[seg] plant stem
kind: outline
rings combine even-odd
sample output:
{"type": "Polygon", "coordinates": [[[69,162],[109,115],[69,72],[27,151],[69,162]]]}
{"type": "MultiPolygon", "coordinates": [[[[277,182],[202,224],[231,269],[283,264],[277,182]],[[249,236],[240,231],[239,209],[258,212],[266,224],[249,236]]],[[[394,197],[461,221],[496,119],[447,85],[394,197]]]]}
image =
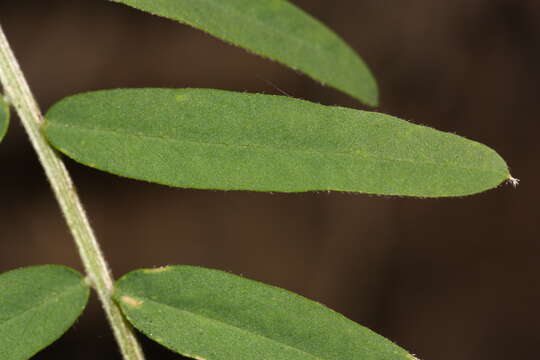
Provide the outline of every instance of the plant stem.
{"type": "Polygon", "coordinates": [[[49,146],[40,129],[44,121],[43,116],[20,69],[19,65],[0,26],[0,80],[4,88],[8,102],[12,104],[17,112],[44,169],[74,239],[88,277],[96,291],[106,313],[114,334],[125,360],[144,360],[144,355],[131,328],[112,299],[113,285],[112,275],[102,253],[68,172],[56,151],[49,146]]]}

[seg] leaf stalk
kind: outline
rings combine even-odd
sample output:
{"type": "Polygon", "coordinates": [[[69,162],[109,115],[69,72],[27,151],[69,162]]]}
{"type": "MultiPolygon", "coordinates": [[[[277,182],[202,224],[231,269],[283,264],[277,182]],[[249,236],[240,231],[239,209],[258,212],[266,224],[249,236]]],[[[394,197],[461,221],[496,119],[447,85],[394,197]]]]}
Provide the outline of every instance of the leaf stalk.
{"type": "Polygon", "coordinates": [[[0,25],[0,81],[3,86],[8,102],[13,106],[18,114],[43,167],[72,235],[81,258],[87,275],[96,291],[104,309],[124,359],[129,360],[144,360],[144,355],[130,325],[126,321],[112,297],[113,287],[113,280],[111,272],[94,234],[73,183],[65,166],[57,152],[51,148],[40,130],[44,120],[43,116],[0,25]]]}

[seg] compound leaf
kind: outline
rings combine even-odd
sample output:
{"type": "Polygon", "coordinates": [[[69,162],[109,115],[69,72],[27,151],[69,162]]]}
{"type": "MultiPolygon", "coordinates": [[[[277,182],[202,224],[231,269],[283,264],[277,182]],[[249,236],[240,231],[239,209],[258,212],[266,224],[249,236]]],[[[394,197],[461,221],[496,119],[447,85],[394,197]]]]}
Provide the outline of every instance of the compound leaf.
{"type": "Polygon", "coordinates": [[[383,114],[322,105],[281,96],[250,94],[204,89],[121,89],[80,94],[62,100],[47,113],[46,135],[54,147],[81,163],[122,176],[178,187],[206,189],[294,192],[328,190],[377,194],[426,197],[459,196],[475,193],[494,187],[509,178],[507,166],[497,153],[485,146],[458,136],[417,125],[383,114]]]}
{"type": "Polygon", "coordinates": [[[185,356],[208,360],[234,360],[257,359],[296,360],[414,360],[415,358],[397,345],[320,304],[285,290],[220,271],[188,266],[169,266],[163,268],[133,271],[118,281],[114,296],[127,318],[135,327],[160,344],[185,356]]]}
{"type": "Polygon", "coordinates": [[[5,134],[6,134],[9,123],[9,118],[10,114],[9,110],[9,106],[3,98],[1,94],[0,95],[0,141],[4,138],[5,134]]]}
{"type": "Polygon", "coordinates": [[[0,274],[0,360],[26,360],[59,338],[75,321],[85,308],[89,294],[89,288],[79,273],[69,268],[52,265],[46,265],[19,269],[0,274]]]}
{"type": "Polygon", "coordinates": [[[120,0],[112,0],[150,13],[185,23],[231,43],[300,71],[319,81],[342,91],[370,105],[377,105],[378,99],[376,82],[365,64],[346,43],[327,27],[286,0],[120,0]]]}

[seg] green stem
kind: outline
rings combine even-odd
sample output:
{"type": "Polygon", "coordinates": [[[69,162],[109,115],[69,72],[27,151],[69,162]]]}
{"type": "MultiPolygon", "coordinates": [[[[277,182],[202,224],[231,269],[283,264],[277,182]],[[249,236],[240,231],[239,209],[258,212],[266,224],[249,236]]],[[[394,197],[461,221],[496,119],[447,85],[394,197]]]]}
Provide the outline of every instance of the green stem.
{"type": "Polygon", "coordinates": [[[144,360],[144,356],[131,328],[112,299],[113,281],[111,274],[85,213],[70,177],[60,157],[49,145],[39,129],[44,121],[43,116],[20,69],[19,65],[0,26],[0,80],[4,88],[8,102],[12,104],[16,110],[44,169],[74,239],[88,277],[97,292],[125,360],[144,360]]]}

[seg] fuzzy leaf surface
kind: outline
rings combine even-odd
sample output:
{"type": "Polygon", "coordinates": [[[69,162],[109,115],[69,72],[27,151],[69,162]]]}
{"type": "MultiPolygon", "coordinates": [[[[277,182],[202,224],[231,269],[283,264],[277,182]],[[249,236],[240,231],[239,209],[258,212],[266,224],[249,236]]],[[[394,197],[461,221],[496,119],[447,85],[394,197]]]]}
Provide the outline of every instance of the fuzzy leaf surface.
{"type": "Polygon", "coordinates": [[[327,27],[286,0],[112,0],[147,12],[187,24],[233,44],[302,72],[321,82],[344,92],[370,105],[377,105],[378,99],[377,85],[367,66],[345,42],[327,27]]]}
{"type": "Polygon", "coordinates": [[[52,107],[47,114],[46,135],[54,147],[79,162],[114,174],[176,187],[205,189],[267,191],[274,192],[337,191],[424,197],[463,196],[493,188],[510,177],[503,159],[494,151],[483,145],[452,134],[417,125],[383,114],[323,105],[281,96],[241,93],[204,89],[121,89],[86,93],[66,98],[52,107]]]}
{"type": "Polygon", "coordinates": [[[68,330],[85,308],[89,294],[89,288],[79,273],[69,268],[52,265],[44,265],[19,269],[0,274],[0,360],[26,360],[55,341],[68,330]]]}
{"type": "Polygon", "coordinates": [[[9,119],[10,115],[9,108],[8,104],[6,103],[1,94],[0,95],[0,141],[2,141],[7,131],[9,123],[9,119]]]}
{"type": "Polygon", "coordinates": [[[209,360],[234,360],[257,359],[296,360],[415,360],[412,355],[383,337],[318,303],[280,288],[271,286],[221,271],[189,266],[169,266],[163,268],[133,271],[118,281],[114,296],[127,318],[135,327],[160,344],[185,356],[209,360]]]}

